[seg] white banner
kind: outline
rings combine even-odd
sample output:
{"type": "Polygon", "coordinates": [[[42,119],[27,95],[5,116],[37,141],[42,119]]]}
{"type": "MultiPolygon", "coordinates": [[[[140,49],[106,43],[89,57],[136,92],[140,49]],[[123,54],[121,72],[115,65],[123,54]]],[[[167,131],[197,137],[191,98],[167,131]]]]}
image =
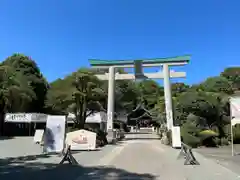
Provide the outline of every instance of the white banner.
{"type": "Polygon", "coordinates": [[[46,128],[44,138],[44,152],[60,152],[63,150],[65,141],[65,133],[66,117],[64,116],[56,116],[48,115],[46,126],[46,128]]]}
{"type": "Polygon", "coordinates": [[[232,125],[240,124],[240,97],[232,97],[230,100],[230,104],[231,118],[232,118],[231,121],[232,125]]]}
{"type": "Polygon", "coordinates": [[[96,148],[96,133],[82,129],[80,130],[75,131],[68,133],[67,134],[66,139],[66,143],[71,146],[71,149],[74,150],[95,150],[96,148]]]}

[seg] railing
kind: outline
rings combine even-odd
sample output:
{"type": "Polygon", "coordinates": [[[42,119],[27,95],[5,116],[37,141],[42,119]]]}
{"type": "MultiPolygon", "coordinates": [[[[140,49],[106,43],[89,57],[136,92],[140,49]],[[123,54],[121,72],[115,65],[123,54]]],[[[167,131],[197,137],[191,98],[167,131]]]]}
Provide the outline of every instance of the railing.
{"type": "Polygon", "coordinates": [[[184,165],[200,165],[200,163],[198,162],[193,154],[192,149],[191,147],[187,145],[182,142],[181,145],[181,149],[180,154],[179,154],[177,159],[181,159],[179,158],[184,157],[185,159],[184,165]]]}

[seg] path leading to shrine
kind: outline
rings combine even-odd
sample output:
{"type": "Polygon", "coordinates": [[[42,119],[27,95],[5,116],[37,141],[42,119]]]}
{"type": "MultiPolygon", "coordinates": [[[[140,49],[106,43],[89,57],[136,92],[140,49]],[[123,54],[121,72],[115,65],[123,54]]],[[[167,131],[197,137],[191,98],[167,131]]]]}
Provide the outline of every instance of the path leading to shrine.
{"type": "Polygon", "coordinates": [[[61,180],[129,180],[133,179],[138,180],[235,180],[240,179],[240,171],[233,172],[231,168],[225,167],[216,162],[215,160],[202,155],[194,151],[195,156],[200,163],[198,166],[184,165],[184,159],[177,159],[180,151],[172,148],[168,146],[162,145],[156,134],[148,133],[148,130],[144,129],[137,133],[127,134],[126,139],[116,145],[108,145],[97,151],[73,152],[75,158],[79,163],[78,167],[70,164],[58,165],[62,158],[55,155],[42,155],[40,146],[33,143],[31,138],[16,138],[8,140],[4,140],[0,141],[0,179],[3,180],[13,179],[24,180],[54,180],[52,179],[61,180]]]}
{"type": "MultiPolygon", "coordinates": [[[[103,169],[98,169],[94,171],[84,175],[84,178],[95,179],[109,179],[113,180],[118,179],[136,179],[157,180],[217,180],[231,180],[240,179],[239,175],[229,170],[218,164],[212,160],[204,158],[203,156],[197,153],[194,153],[200,164],[199,166],[189,166],[183,165],[184,160],[182,159],[177,160],[177,158],[179,151],[163,145],[160,142],[157,135],[145,133],[140,133],[138,134],[128,134],[125,141],[119,144],[113,149],[111,153],[101,158],[95,166],[100,167],[106,167],[103,169]]],[[[83,176],[79,176],[79,180],[83,178],[83,176]]]]}

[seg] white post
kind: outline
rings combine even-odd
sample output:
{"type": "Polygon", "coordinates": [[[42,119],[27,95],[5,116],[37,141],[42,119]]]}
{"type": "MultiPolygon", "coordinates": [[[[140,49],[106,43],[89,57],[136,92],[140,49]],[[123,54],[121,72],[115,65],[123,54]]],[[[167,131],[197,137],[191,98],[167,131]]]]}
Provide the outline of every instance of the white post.
{"type": "Polygon", "coordinates": [[[171,87],[170,80],[170,74],[168,64],[163,64],[163,68],[164,82],[164,91],[165,103],[165,107],[167,123],[167,127],[170,131],[172,128],[173,124],[173,120],[172,103],[171,87]]]}
{"type": "Polygon", "coordinates": [[[233,126],[232,119],[233,121],[232,112],[232,104],[230,99],[230,124],[231,128],[230,126],[231,130],[230,128],[231,138],[231,153],[233,157],[234,155],[234,149],[233,134],[233,126]]]}
{"type": "Polygon", "coordinates": [[[231,153],[233,157],[234,155],[234,148],[233,135],[233,127],[231,122],[231,153]]]}
{"type": "Polygon", "coordinates": [[[112,141],[114,139],[113,128],[114,109],[114,104],[115,88],[115,71],[114,67],[109,67],[109,71],[108,76],[109,74],[108,81],[108,98],[107,115],[107,123],[108,141],[112,141]]]}

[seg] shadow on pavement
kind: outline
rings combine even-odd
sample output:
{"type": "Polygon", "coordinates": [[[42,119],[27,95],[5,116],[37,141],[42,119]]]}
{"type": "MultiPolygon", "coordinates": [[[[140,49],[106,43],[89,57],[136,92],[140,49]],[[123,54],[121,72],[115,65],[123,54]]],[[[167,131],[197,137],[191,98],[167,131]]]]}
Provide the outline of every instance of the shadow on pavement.
{"type": "MultiPolygon", "coordinates": [[[[12,158],[0,159],[0,179],[3,180],[13,179],[22,180],[50,180],[54,179],[59,180],[75,180],[79,178],[79,180],[99,180],[103,179],[116,180],[125,180],[129,179],[144,180],[154,180],[155,176],[148,174],[142,174],[132,173],[122,169],[118,169],[113,167],[105,167],[100,166],[96,167],[85,167],[80,165],[74,166],[69,164],[57,165],[59,164],[49,163],[31,162],[32,156],[24,159],[18,158],[12,158]]],[[[35,158],[46,158],[49,156],[38,156],[35,158]]]]}
{"type": "Polygon", "coordinates": [[[140,134],[138,135],[143,134],[152,134],[152,132],[129,132],[125,134],[140,134]]]}
{"type": "Polygon", "coordinates": [[[137,138],[133,137],[130,137],[132,138],[125,138],[124,141],[133,140],[160,140],[160,138],[156,138],[152,137],[148,138],[141,138],[135,137],[137,138]]]}
{"type": "Polygon", "coordinates": [[[0,140],[6,140],[13,139],[15,137],[9,136],[0,136],[0,140]]]}

